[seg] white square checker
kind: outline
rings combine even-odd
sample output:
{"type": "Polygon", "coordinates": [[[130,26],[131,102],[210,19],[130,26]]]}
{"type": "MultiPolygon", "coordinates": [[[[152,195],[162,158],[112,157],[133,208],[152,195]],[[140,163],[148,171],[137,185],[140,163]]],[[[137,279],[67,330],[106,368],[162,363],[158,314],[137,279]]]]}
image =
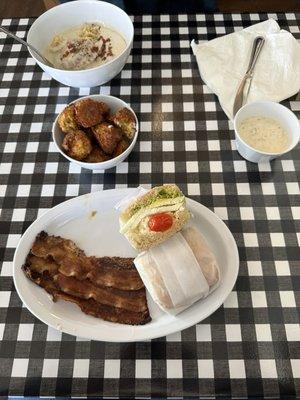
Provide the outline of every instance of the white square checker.
{"type": "Polygon", "coordinates": [[[28,142],[27,146],[26,147],[26,153],[36,153],[38,151],[39,143],[40,142],[28,142]]]}
{"type": "Polygon", "coordinates": [[[106,359],[104,363],[104,379],[110,378],[113,379],[118,379],[120,376],[120,360],[116,359],[106,359]]]}
{"type": "Polygon", "coordinates": [[[166,336],[166,341],[169,342],[180,342],[181,340],[181,332],[175,332],[166,336]]]}
{"type": "Polygon", "coordinates": [[[41,197],[53,197],[55,189],[55,185],[53,184],[46,184],[48,185],[43,185],[41,193],[41,197]]]}
{"type": "Polygon", "coordinates": [[[246,183],[238,183],[236,184],[237,190],[238,195],[250,195],[250,188],[249,183],[245,182],[246,183]]]}
{"type": "Polygon", "coordinates": [[[152,104],[150,103],[142,103],[141,106],[141,112],[144,113],[151,113],[152,111],[152,104]]]}
{"type": "Polygon", "coordinates": [[[2,174],[9,175],[11,171],[12,164],[10,163],[1,163],[0,166],[0,174],[2,174]]]}
{"type": "Polygon", "coordinates": [[[275,190],[274,183],[272,182],[262,182],[261,185],[263,194],[266,195],[275,195],[275,190]]]}
{"type": "Polygon", "coordinates": [[[196,327],[196,338],[197,342],[210,342],[211,340],[211,325],[209,324],[197,324],[196,327]]]}
{"type": "Polygon", "coordinates": [[[272,336],[270,326],[269,324],[255,324],[255,328],[256,332],[257,341],[272,341],[272,336]]]}
{"type": "Polygon", "coordinates": [[[205,359],[203,360],[199,360],[197,361],[198,367],[198,378],[201,379],[210,378],[214,378],[214,369],[213,360],[209,359],[205,359]]]}
{"type": "Polygon", "coordinates": [[[0,308],[7,308],[9,305],[11,292],[9,291],[0,291],[0,308]]]}
{"type": "Polygon", "coordinates": [[[28,364],[29,360],[24,358],[15,358],[13,362],[13,364],[11,374],[12,377],[26,377],[28,368],[28,364]]]}
{"type": "Polygon", "coordinates": [[[21,236],[20,234],[9,234],[9,235],[7,239],[7,243],[6,247],[9,248],[15,248],[18,244],[20,240],[21,236]]]}
{"type": "Polygon", "coordinates": [[[175,163],[172,161],[166,161],[168,162],[163,162],[163,173],[174,173],[175,171],[175,163]]]}
{"type": "Polygon", "coordinates": [[[291,359],[290,362],[291,360],[291,366],[294,379],[295,378],[300,378],[300,359],[291,359]]]}
{"type": "Polygon", "coordinates": [[[300,339],[300,325],[298,324],[285,324],[285,328],[287,340],[290,341],[294,341],[298,342],[300,339]]]}
{"type": "Polygon", "coordinates": [[[238,300],[237,293],[236,291],[232,291],[228,296],[223,304],[224,308],[238,308],[238,300]]]}
{"type": "Polygon", "coordinates": [[[135,378],[138,379],[147,379],[151,378],[151,362],[153,362],[149,359],[145,359],[141,360],[136,359],[135,364],[135,378]]]}
{"type": "Polygon", "coordinates": [[[271,232],[270,234],[271,242],[273,247],[283,247],[285,246],[285,242],[283,233],[281,232],[271,232]]]}
{"type": "Polygon", "coordinates": [[[207,130],[218,130],[218,122],[216,121],[206,121],[206,126],[207,130]]]}
{"type": "Polygon", "coordinates": [[[270,220],[279,220],[281,219],[280,214],[278,207],[266,207],[265,210],[266,208],[267,219],[270,220]]]}
{"type": "Polygon", "coordinates": [[[187,131],[195,131],[196,128],[195,121],[184,121],[184,130],[187,131]]]}
{"type": "Polygon", "coordinates": [[[214,195],[218,196],[216,195],[224,196],[225,194],[225,187],[223,183],[213,183],[211,184],[212,188],[213,195],[214,195]]]}
{"type": "Polygon", "coordinates": [[[140,144],[140,151],[143,152],[151,152],[152,143],[149,141],[141,141],[140,144]]]}
{"type": "Polygon", "coordinates": [[[22,165],[22,169],[21,173],[24,174],[33,174],[35,165],[34,163],[25,163],[22,165]]]}
{"type": "Polygon", "coordinates": [[[162,130],[165,131],[172,131],[174,130],[173,121],[163,121],[162,124],[162,130]]]}
{"type": "Polygon", "coordinates": [[[27,209],[19,208],[15,208],[13,211],[12,217],[12,221],[23,221],[25,220],[26,210],[27,209]]]}
{"type": "Polygon", "coordinates": [[[197,141],[193,140],[186,140],[185,143],[185,150],[188,151],[197,151],[197,141]]]}
{"type": "Polygon", "coordinates": [[[51,378],[57,377],[59,361],[58,359],[44,359],[43,367],[42,372],[42,377],[51,378]]]}
{"type": "Polygon", "coordinates": [[[200,193],[200,184],[198,183],[188,183],[187,188],[188,186],[188,194],[191,195],[199,195],[200,193]]]}
{"type": "Polygon", "coordinates": [[[19,326],[17,341],[31,341],[32,339],[34,324],[22,324],[22,322],[19,326]]]}
{"type": "Polygon", "coordinates": [[[183,110],[186,112],[193,112],[194,110],[194,103],[192,102],[184,102],[183,105],[183,110]]]}
{"type": "Polygon", "coordinates": [[[19,185],[18,188],[17,193],[17,197],[29,197],[30,189],[30,185],[19,185]]]}
{"type": "MultiPolygon", "coordinates": [[[[2,276],[12,276],[12,262],[2,262],[1,275],[2,276]]],[[[1,337],[0,339],[1,341],[1,337]]]]}
{"type": "Polygon", "coordinates": [[[275,360],[270,359],[262,359],[264,360],[259,360],[260,364],[261,374],[261,376],[263,379],[268,378],[277,378],[277,371],[276,364],[275,360]]]}
{"type": "Polygon", "coordinates": [[[256,308],[263,308],[267,307],[266,293],[263,291],[251,291],[252,303],[253,307],[256,308]]]}
{"type": "Polygon", "coordinates": [[[161,104],[162,108],[162,112],[173,112],[173,103],[163,103],[161,104]]]}
{"type": "Polygon", "coordinates": [[[210,171],[213,173],[215,173],[222,172],[223,170],[222,166],[222,162],[220,161],[210,161],[209,163],[210,167],[210,171]]]}
{"type": "Polygon", "coordinates": [[[226,324],[225,327],[226,334],[226,338],[228,342],[239,342],[242,340],[241,333],[241,326],[238,324],[226,324]]]}
{"type": "Polygon", "coordinates": [[[167,360],[167,379],[182,379],[183,375],[182,364],[182,360],[175,360],[171,359],[173,360],[167,360]]]}
{"type": "Polygon", "coordinates": [[[262,266],[260,261],[248,261],[247,264],[248,268],[248,272],[250,276],[261,276],[263,275],[262,266]]]}
{"type": "Polygon", "coordinates": [[[151,162],[140,162],[140,173],[151,173],[151,162]]]}
{"type": "Polygon", "coordinates": [[[144,95],[151,95],[152,91],[152,87],[150,86],[141,86],[141,94],[144,95]]]}
{"type": "Polygon", "coordinates": [[[294,292],[292,291],[279,291],[281,302],[282,307],[296,307],[295,298],[294,292]]]}
{"type": "Polygon", "coordinates": [[[288,261],[275,261],[275,267],[277,276],[289,276],[291,273],[288,261]]]}
{"type": "Polygon", "coordinates": [[[172,94],[172,86],[170,85],[162,85],[161,89],[161,93],[164,95],[172,94]]]}
{"type": "Polygon", "coordinates": [[[151,132],[152,126],[152,125],[151,121],[140,121],[140,131],[151,132]]]}
{"type": "Polygon", "coordinates": [[[245,365],[244,360],[238,360],[240,359],[236,360],[229,360],[229,370],[230,378],[233,379],[245,379],[246,375],[245,370],[245,365]]]}
{"type": "Polygon", "coordinates": [[[247,170],[247,166],[245,161],[241,160],[235,160],[234,162],[233,160],[234,166],[235,173],[236,172],[246,172],[247,170]]]}
{"type": "Polygon", "coordinates": [[[0,323],[0,340],[2,341],[3,340],[4,332],[5,324],[4,323],[0,323]]]}
{"type": "Polygon", "coordinates": [[[293,195],[299,195],[300,193],[299,186],[298,182],[287,182],[286,185],[288,194],[293,195]]]}
{"type": "Polygon", "coordinates": [[[242,221],[243,220],[254,220],[254,216],[253,209],[252,207],[240,207],[240,212],[242,221]]]}
{"type": "Polygon", "coordinates": [[[207,112],[212,112],[216,111],[216,106],[215,102],[204,102],[205,110],[207,112]]]}
{"type": "Polygon", "coordinates": [[[18,143],[14,142],[6,142],[5,145],[4,149],[4,153],[14,153],[16,149],[16,144],[18,143]]]}
{"type": "Polygon", "coordinates": [[[213,151],[219,151],[220,149],[220,144],[219,140],[208,140],[208,150],[213,151]]]}
{"type": "Polygon", "coordinates": [[[186,172],[189,173],[198,172],[199,170],[199,165],[197,161],[187,161],[186,164],[186,172]]]}
{"type": "Polygon", "coordinates": [[[164,69],[163,70],[162,68],[161,73],[162,78],[171,78],[172,76],[172,70],[164,69]]]}
{"type": "Polygon", "coordinates": [[[89,359],[76,359],[74,360],[73,373],[73,377],[76,378],[88,378],[89,374],[89,359]]]}
{"type": "Polygon", "coordinates": [[[172,141],[163,141],[162,144],[163,152],[173,152],[174,150],[174,142],[172,141]]]}

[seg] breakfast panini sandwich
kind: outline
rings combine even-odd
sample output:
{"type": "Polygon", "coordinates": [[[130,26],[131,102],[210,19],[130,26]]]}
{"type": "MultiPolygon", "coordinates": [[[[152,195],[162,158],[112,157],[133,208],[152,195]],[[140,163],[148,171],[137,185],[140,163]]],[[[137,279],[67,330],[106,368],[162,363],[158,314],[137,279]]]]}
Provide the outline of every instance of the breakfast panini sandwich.
{"type": "Polygon", "coordinates": [[[149,249],[149,248],[165,241],[175,233],[181,230],[190,217],[190,214],[186,206],[185,197],[176,184],[169,184],[156,187],[136,199],[121,212],[119,220],[120,224],[120,233],[124,234],[134,248],[140,251],[149,249]]]}

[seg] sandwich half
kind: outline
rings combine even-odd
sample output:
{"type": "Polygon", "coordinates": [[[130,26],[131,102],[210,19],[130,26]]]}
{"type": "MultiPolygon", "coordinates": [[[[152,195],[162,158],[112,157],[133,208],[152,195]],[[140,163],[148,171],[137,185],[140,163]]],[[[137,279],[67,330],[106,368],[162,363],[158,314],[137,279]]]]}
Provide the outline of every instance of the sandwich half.
{"type": "Polygon", "coordinates": [[[141,251],[146,250],[163,242],[175,233],[181,230],[190,217],[190,214],[186,207],[185,197],[178,187],[173,184],[169,184],[156,187],[134,200],[120,215],[120,233],[124,234],[134,248],[141,251]]]}

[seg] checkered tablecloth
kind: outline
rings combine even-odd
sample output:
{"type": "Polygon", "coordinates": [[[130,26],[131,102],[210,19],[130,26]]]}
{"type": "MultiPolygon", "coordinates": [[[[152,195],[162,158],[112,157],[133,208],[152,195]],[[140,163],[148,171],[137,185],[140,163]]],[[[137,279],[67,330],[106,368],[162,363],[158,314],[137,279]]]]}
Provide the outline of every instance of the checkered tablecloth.
{"type": "MultiPolygon", "coordinates": [[[[60,85],[40,70],[23,47],[1,34],[0,39],[0,115],[0,199],[1,205],[0,254],[3,261],[0,280],[0,395],[50,396],[161,397],[204,396],[261,397],[300,396],[300,336],[298,308],[300,304],[299,249],[300,214],[299,189],[300,152],[299,147],[282,158],[260,166],[246,162],[235,150],[233,130],[215,97],[201,81],[189,44],[191,39],[207,40],[237,30],[270,17],[277,19],[281,27],[289,30],[300,40],[299,25],[300,15],[288,14],[144,16],[134,18],[135,38],[132,54],[122,73],[111,82],[99,88],[76,90],[60,85]],[[12,277],[12,262],[14,251],[22,233],[43,212],[66,199],[93,191],[113,188],[157,185],[175,181],[187,195],[199,201],[219,215],[229,227],[237,241],[241,261],[237,283],[223,306],[203,322],[186,330],[153,341],[125,344],[90,341],[60,333],[40,322],[23,306],[14,288],[12,277]],[[79,96],[98,92],[120,97],[133,107],[140,121],[139,141],[129,158],[115,169],[91,172],[70,164],[56,151],[51,140],[51,127],[55,116],[65,105],[79,96]]],[[[2,20],[2,25],[24,37],[32,21],[27,19],[2,20]]],[[[283,103],[300,116],[300,102],[291,99],[283,103]]]]}

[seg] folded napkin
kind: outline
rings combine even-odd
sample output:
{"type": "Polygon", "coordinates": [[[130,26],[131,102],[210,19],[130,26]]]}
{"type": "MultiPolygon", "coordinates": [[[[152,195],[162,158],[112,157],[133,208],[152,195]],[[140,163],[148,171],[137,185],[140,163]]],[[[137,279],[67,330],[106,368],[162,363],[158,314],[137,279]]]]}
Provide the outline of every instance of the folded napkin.
{"type": "Polygon", "coordinates": [[[206,42],[197,43],[192,41],[191,46],[196,57],[201,77],[208,87],[218,96],[221,106],[229,119],[233,119],[233,104],[238,87],[247,69],[254,39],[260,35],[265,37],[265,43],[256,64],[252,81],[246,103],[266,100],[279,102],[296,94],[300,89],[300,45],[290,32],[281,29],[275,20],[271,19],[251,26],[243,30],[206,42]]]}

